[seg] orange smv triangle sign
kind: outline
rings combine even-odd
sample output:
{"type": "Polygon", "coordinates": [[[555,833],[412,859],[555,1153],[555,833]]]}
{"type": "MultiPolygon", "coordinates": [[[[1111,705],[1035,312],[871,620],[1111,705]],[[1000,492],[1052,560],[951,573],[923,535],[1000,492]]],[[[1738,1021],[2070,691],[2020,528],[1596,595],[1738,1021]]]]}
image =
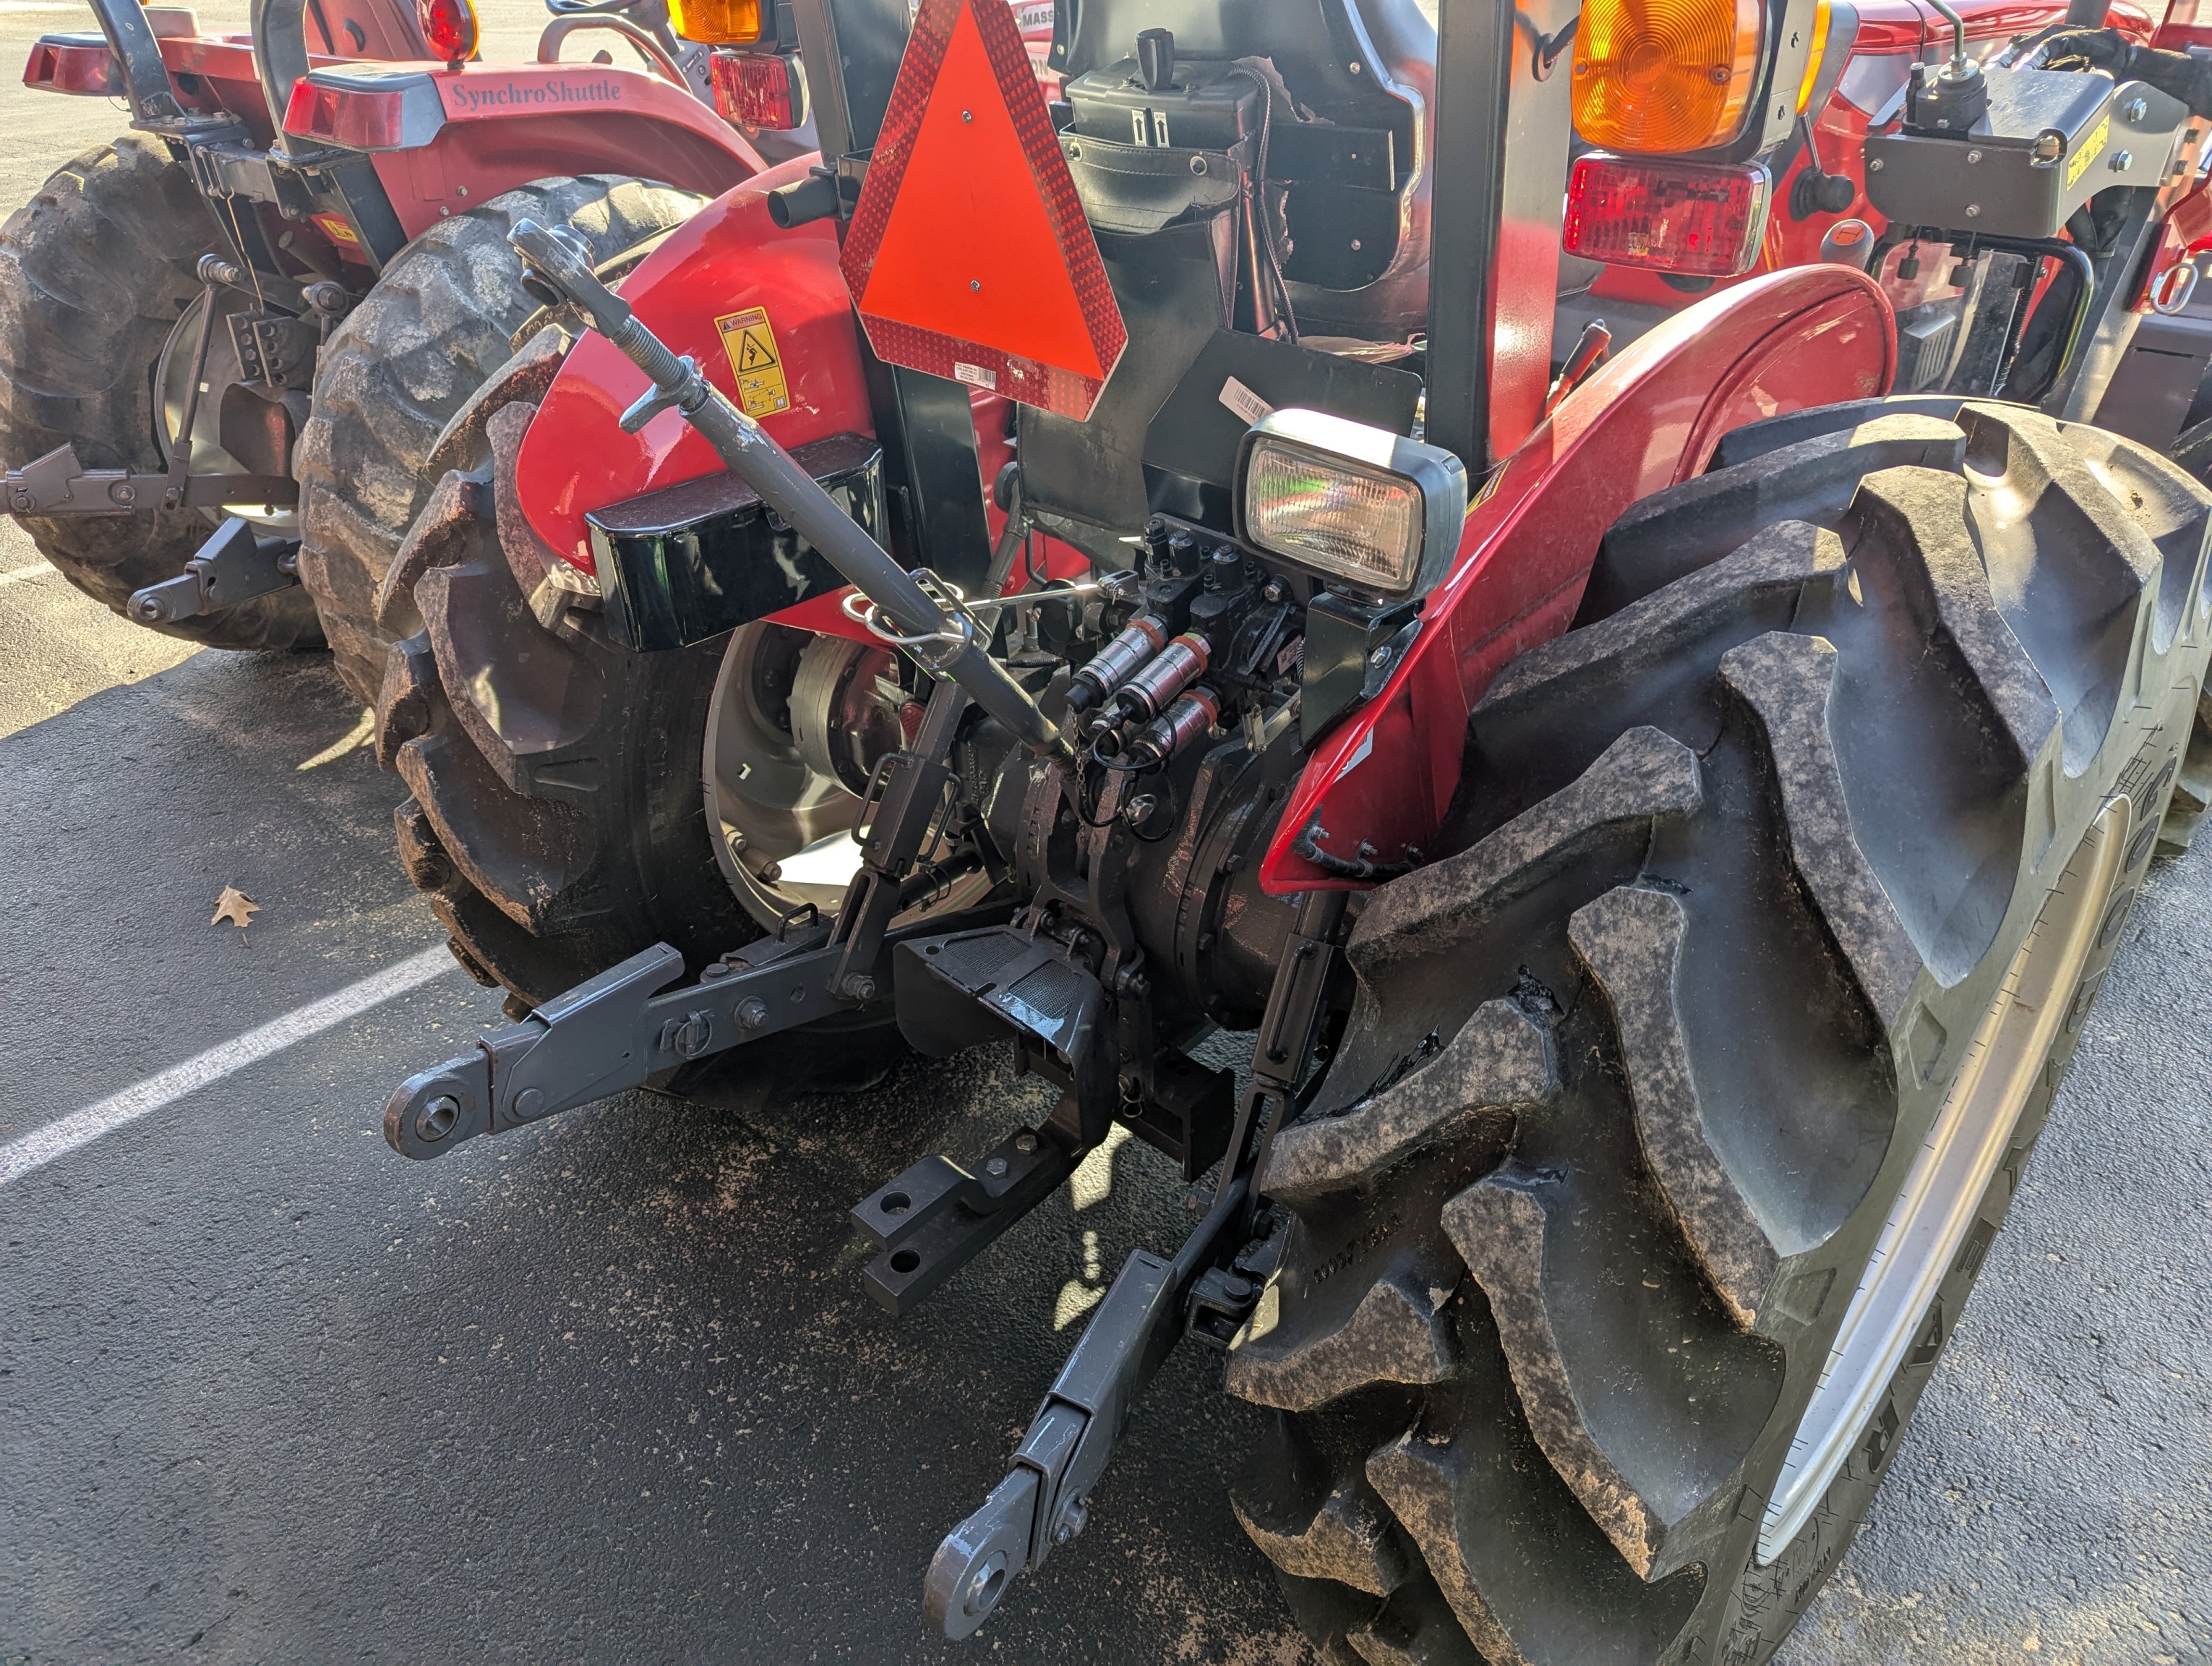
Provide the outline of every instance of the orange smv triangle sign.
{"type": "Polygon", "coordinates": [[[1066,416],[1086,417],[1127,342],[1125,327],[1009,8],[994,0],[922,0],[840,262],[874,352],[884,361],[963,380],[1066,416]]]}

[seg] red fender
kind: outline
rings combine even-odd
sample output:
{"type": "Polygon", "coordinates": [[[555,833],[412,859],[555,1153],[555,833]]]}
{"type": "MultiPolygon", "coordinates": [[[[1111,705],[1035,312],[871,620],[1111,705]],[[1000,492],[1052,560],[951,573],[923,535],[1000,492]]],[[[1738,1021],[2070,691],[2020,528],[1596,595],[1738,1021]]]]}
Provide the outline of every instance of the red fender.
{"type": "Polygon", "coordinates": [[[433,140],[422,149],[376,153],[374,162],[404,230],[412,239],[445,216],[547,174],[620,173],[635,175],[705,195],[716,196],[761,172],[765,164],[746,138],[687,89],[649,72],[587,63],[471,64],[434,72],[446,120],[433,140]]]}
{"type": "Polygon", "coordinates": [[[1349,854],[1365,840],[1390,861],[1402,848],[1429,843],[1458,788],[1468,713],[1497,673],[1516,655],[1564,632],[1577,610],[1601,535],[1632,502],[1699,473],[1725,432],[1761,416],[1887,392],[1897,368],[1894,316],[1880,287],[1863,272],[1835,264],[1788,270],[1710,296],[1645,334],[1572,393],[1489,480],[1465,525],[1458,568],[1426,604],[1415,642],[1378,697],[1325,740],[1300,776],[1261,867],[1261,885],[1273,894],[1353,887],[1293,854],[1291,841],[1317,818],[1328,832],[1325,848],[1349,854]]]}
{"type": "MultiPolygon", "coordinates": [[[[856,318],[838,264],[838,245],[830,221],[781,231],[769,220],[764,198],[775,185],[805,177],[812,155],[791,161],[726,193],[668,239],[622,283],[622,293],[638,315],[673,351],[690,356],[724,394],[739,399],[735,373],[718,320],[762,308],[782,365],[790,407],[759,419],[787,448],[837,434],[874,435],[856,318]]],[[[516,491],[526,517],[544,543],[586,572],[596,570],[583,516],[588,511],[724,469],[719,456],[677,412],[665,411],[633,436],[621,432],[619,414],[648,387],[642,372],[594,331],[580,340],[552,382],[517,456],[516,491]]],[[[1012,455],[1012,404],[980,389],[970,393],[989,532],[995,539],[1005,519],[985,489],[1012,455]]],[[[773,616],[780,623],[872,641],[842,611],[842,588],[773,616]]],[[[1029,562],[1018,562],[1008,585],[1018,585],[1028,569],[1066,577],[1088,566],[1074,550],[1041,537],[1029,562]]]]}
{"type": "MultiPolygon", "coordinates": [[[[781,362],[790,406],[761,417],[763,428],[787,448],[842,433],[873,434],[856,321],[842,275],[833,222],[825,220],[785,232],[771,222],[765,198],[775,185],[805,178],[812,156],[793,160],[726,193],[670,236],[621,284],[623,295],[641,319],[673,351],[692,357],[711,382],[735,401],[739,396],[731,358],[716,320],[762,308],[781,362]]],[[[587,331],[572,350],[550,388],[517,455],[516,489],[526,516],[544,544],[586,572],[596,570],[583,518],[586,512],[679,482],[722,471],[721,459],[678,411],[665,410],[634,435],[620,430],[620,413],[650,387],[643,374],[599,334],[587,331]]]]}

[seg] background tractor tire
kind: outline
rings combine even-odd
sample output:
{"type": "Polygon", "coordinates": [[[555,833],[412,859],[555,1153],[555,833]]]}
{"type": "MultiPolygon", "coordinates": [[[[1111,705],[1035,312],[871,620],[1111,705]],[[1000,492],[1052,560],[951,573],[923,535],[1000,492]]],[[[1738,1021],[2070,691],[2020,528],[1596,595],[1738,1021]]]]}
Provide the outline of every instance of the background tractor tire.
{"type": "Polygon", "coordinates": [[[1784,420],[1732,435],[1731,465],[1636,506],[1607,541],[1613,594],[1580,628],[1510,666],[1471,716],[1464,783],[1436,861],[1370,897],[1347,945],[1358,995],[1336,1061],[1311,1110],[1275,1139],[1261,1183],[1287,1214],[1280,1263],[1228,1366],[1228,1387],[1275,1414],[1235,1507],[1329,1662],[1611,1666],[1765,1662],[1845,1553],[2012,1196],[2145,873],[2194,719],[2208,652],[2207,494],[2142,447],[2014,407],[1971,404],[1941,418],[1784,420]],[[1808,519],[1775,512],[1795,491],[1808,519]]]}
{"type": "Polygon", "coordinates": [[[599,263],[611,261],[688,220],[706,201],[695,194],[621,175],[539,179],[442,222],[408,246],[330,338],[319,360],[311,411],[295,459],[301,491],[301,578],[319,612],[342,678],[365,703],[374,701],[392,641],[422,629],[407,591],[380,593],[399,545],[443,472],[431,460],[441,434],[475,391],[512,356],[514,335],[540,307],[521,285],[522,264],[505,240],[519,218],[570,225],[587,240],[599,263]]]}
{"type": "MultiPolygon", "coordinates": [[[[154,386],[163,349],[184,313],[202,295],[196,263],[218,246],[215,225],[188,172],[156,141],[128,135],[86,154],[57,173],[0,228],[0,463],[18,469],[65,443],[74,443],[82,466],[159,472],[167,467],[154,386]]],[[[133,591],[178,576],[217,522],[197,509],[18,518],[40,552],[78,588],[121,615],[133,591]]],[[[156,625],[162,633],[215,647],[249,650],[314,646],[320,639],[312,601],[295,587],[208,615],[156,625]]]]}

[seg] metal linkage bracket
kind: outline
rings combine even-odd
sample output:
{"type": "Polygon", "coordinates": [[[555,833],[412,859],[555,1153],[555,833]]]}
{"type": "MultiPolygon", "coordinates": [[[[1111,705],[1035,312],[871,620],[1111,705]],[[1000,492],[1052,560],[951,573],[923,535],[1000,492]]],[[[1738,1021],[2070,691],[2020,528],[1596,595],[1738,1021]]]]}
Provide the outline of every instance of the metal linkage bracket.
{"type": "Polygon", "coordinates": [[[258,538],[252,525],[234,515],[228,519],[187,562],[182,575],[134,592],[129,601],[129,615],[141,623],[154,625],[215,613],[252,599],[298,583],[296,541],[258,538]]]}
{"type": "Polygon", "coordinates": [[[1315,891],[1302,902],[1289,952],[1279,964],[1257,1040],[1253,1073],[1227,1146],[1221,1178],[1204,1217],[1170,1262],[1144,1250],[1133,1254],[1094,1316],[1016,1451],[1012,1468],[975,1511],[942,1541],[925,1581],[924,1605],[928,1621],[951,1640],[970,1636],[997,1606],[1011,1581],[1079,1534],[1088,1520],[1089,1498],[1139,1394],[1187,1329],[1214,1346],[1225,1346],[1249,1311],[1265,1274],[1240,1251],[1233,1274],[1220,1265],[1255,1224],[1252,1185],[1275,1128],[1288,1113],[1313,1049],[1347,899],[1342,891],[1315,891]]]}
{"type": "Polygon", "coordinates": [[[1054,1548],[1074,1539],[1088,1523],[1090,1492],[1102,1474],[1136,1397],[1176,1337],[1176,1266],[1141,1250],[1132,1254],[1068,1359],[1014,1456],[1013,1468],[978,1510],[946,1536],[933,1558],[925,1584],[924,1608],[931,1623],[955,1641],[972,1634],[993,1610],[1013,1576],[1040,1567],[1054,1548]]]}
{"type": "Polygon", "coordinates": [[[467,1139],[517,1127],[638,1085],[659,1072],[856,1006],[826,992],[826,978],[838,955],[818,930],[804,939],[757,942],[714,968],[698,983],[657,994],[684,975],[684,958],[671,945],[659,943],[544,1005],[525,1019],[479,1037],[476,1050],[410,1077],[392,1094],[385,1115],[385,1138],[399,1154],[417,1159],[441,1156],[467,1139]]]}
{"type": "Polygon", "coordinates": [[[939,1154],[922,1158],[853,1208],[852,1219],[881,1249],[863,1277],[871,1295],[894,1316],[903,1316],[1058,1187],[1072,1172],[1079,1154],[1058,1130],[1021,1128],[984,1157],[974,1173],[939,1154]]]}
{"type": "Polygon", "coordinates": [[[4,477],[5,509],[14,514],[115,514],[155,508],[212,508],[228,503],[261,503],[276,508],[297,504],[297,482],[284,476],[142,473],[124,470],[85,470],[70,444],[65,444],[20,469],[9,469],[4,477]]]}

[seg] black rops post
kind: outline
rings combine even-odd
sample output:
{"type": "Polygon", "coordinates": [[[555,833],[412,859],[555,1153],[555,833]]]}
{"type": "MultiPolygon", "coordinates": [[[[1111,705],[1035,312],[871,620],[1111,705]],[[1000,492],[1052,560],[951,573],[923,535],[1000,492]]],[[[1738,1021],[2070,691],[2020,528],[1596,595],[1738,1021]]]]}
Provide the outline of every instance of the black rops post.
{"type": "Polygon", "coordinates": [[[1439,7],[1433,178],[1454,182],[1450,202],[1439,196],[1431,217],[1425,439],[1459,456],[1472,475],[1480,475],[1489,461],[1491,319],[1496,301],[1498,231],[1504,198],[1516,17],[1511,0],[1443,0],[1439,7]]]}

